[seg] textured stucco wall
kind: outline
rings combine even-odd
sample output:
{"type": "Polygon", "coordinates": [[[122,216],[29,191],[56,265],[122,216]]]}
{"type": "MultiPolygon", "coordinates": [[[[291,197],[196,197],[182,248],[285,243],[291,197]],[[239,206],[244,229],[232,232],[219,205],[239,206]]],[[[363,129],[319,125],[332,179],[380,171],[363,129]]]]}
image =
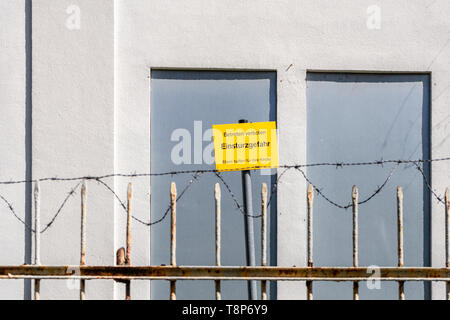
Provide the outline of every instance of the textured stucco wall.
{"type": "MultiPolygon", "coordinates": [[[[32,146],[27,149],[27,92],[26,1],[0,0],[0,102],[4,116],[0,117],[0,153],[0,178],[5,179],[27,176],[27,162],[35,179],[50,175],[66,176],[150,170],[150,68],[276,70],[278,79],[278,124],[280,131],[280,161],[285,164],[306,161],[306,70],[397,72],[432,72],[432,157],[446,156],[450,147],[450,89],[450,3],[445,0],[354,1],[296,0],[273,1],[143,0],[33,0],[32,12],[32,146]],[[382,12],[380,29],[369,29],[367,8],[376,4],[382,12]],[[74,4],[80,10],[80,29],[73,28],[73,11],[65,11],[74,4]],[[26,160],[31,149],[32,161],[26,160]]],[[[88,240],[87,264],[113,264],[115,249],[124,245],[123,213],[109,192],[95,183],[89,183],[88,240]]],[[[286,175],[279,190],[278,213],[278,264],[288,266],[305,266],[305,184],[295,173],[286,175]]],[[[79,257],[79,192],[52,227],[42,238],[42,262],[46,264],[77,264],[79,257]]],[[[3,209],[4,218],[0,224],[0,248],[11,254],[2,256],[1,264],[24,263],[29,244],[24,228],[3,209]]],[[[432,265],[441,266],[444,260],[444,231],[442,206],[432,201],[432,265]]],[[[46,222],[58,207],[73,183],[42,184],[42,223],[46,222]]],[[[133,264],[149,264],[149,229],[134,224],[133,264]]],[[[149,181],[140,181],[135,184],[136,214],[145,220],[149,219],[149,181]]],[[[88,298],[120,298],[123,293],[121,285],[113,292],[113,283],[88,282],[88,298]]],[[[68,290],[65,282],[43,282],[42,298],[77,298],[77,290],[68,290]]],[[[27,190],[24,185],[11,188],[1,187],[0,191],[12,200],[19,214],[25,218],[27,190]]],[[[442,162],[432,166],[433,187],[441,192],[450,182],[450,163],[442,162]]],[[[304,289],[297,284],[280,283],[278,293],[279,298],[305,298],[304,289]]],[[[24,284],[20,281],[6,284],[12,291],[0,289],[0,297],[24,297],[24,284]]],[[[124,200],[127,180],[110,180],[124,200]]],[[[147,283],[134,286],[142,299],[147,296],[147,283]]],[[[432,297],[442,298],[443,286],[436,286],[432,297]]]]}
{"type": "MultiPolygon", "coordinates": [[[[33,44],[32,91],[33,105],[32,109],[33,153],[32,169],[34,178],[56,175],[60,177],[107,174],[114,171],[114,2],[107,0],[92,1],[88,0],[75,1],[34,0],[33,5],[32,36],[33,44]]],[[[106,264],[111,265],[115,263],[114,238],[114,209],[113,196],[96,182],[88,182],[88,187],[86,263],[92,265],[106,264]]],[[[51,229],[41,236],[41,260],[43,264],[65,265],[78,263],[80,258],[80,192],[71,198],[51,229]]],[[[76,183],[41,183],[41,219],[43,224],[48,221],[60,205],[67,193],[76,183]]],[[[45,281],[41,284],[42,298],[78,298],[78,292],[71,283],[64,281],[45,281]]],[[[109,281],[87,282],[87,298],[113,298],[113,283],[109,281]]]]}
{"type": "MultiPolygon", "coordinates": [[[[450,3],[446,1],[355,1],[349,0],[336,2],[323,0],[315,1],[214,1],[200,0],[190,1],[138,0],[132,1],[118,0],[119,27],[118,76],[120,80],[118,109],[145,115],[149,106],[148,68],[228,69],[253,70],[268,69],[277,71],[278,83],[278,126],[280,130],[280,161],[284,163],[305,162],[306,108],[306,70],[389,72],[432,72],[432,157],[447,156],[450,149],[449,129],[450,72],[450,22],[447,17],[450,10],[450,3]],[[373,17],[372,5],[377,5],[381,14],[380,30],[368,28],[373,17]]],[[[305,266],[305,209],[305,182],[294,173],[286,175],[279,189],[278,214],[278,265],[305,266]]],[[[432,265],[442,267],[444,259],[444,245],[443,208],[432,201],[432,265]]],[[[433,186],[442,193],[450,178],[450,163],[435,163],[432,168],[433,186]]],[[[305,298],[303,287],[293,283],[279,283],[278,298],[305,298]]],[[[433,290],[433,298],[442,297],[442,284],[439,290],[433,290]]]]}
{"type": "MultiPolygon", "coordinates": [[[[27,59],[26,10],[26,0],[13,1],[5,0],[0,0],[0,108],[1,112],[0,121],[0,180],[6,180],[27,177],[27,157],[30,151],[30,146],[27,142],[27,74],[26,69],[27,59]]],[[[29,233],[9,212],[5,203],[0,202],[0,239],[1,265],[30,263],[30,243],[29,233]]],[[[30,221],[26,217],[26,210],[30,203],[26,193],[29,189],[23,185],[11,187],[4,186],[0,187],[0,194],[11,202],[18,216],[23,220],[30,221]]],[[[25,292],[29,291],[29,283],[24,285],[24,281],[0,281],[0,299],[22,299],[25,292]]]]}

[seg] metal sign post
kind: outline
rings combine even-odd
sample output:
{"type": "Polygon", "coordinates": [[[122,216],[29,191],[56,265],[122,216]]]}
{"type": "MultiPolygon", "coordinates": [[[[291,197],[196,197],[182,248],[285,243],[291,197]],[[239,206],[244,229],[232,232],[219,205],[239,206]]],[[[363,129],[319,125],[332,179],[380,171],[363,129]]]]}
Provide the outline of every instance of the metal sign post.
{"type": "MultiPolygon", "coordinates": [[[[252,187],[251,174],[250,170],[243,170],[242,173],[242,182],[243,190],[244,206],[244,210],[246,214],[244,217],[245,232],[246,248],[246,258],[247,266],[255,266],[255,254],[254,231],[254,227],[252,215],[253,215],[252,194],[252,187]]],[[[257,288],[256,281],[248,281],[248,290],[249,300],[257,300],[257,288]]],[[[248,120],[240,120],[239,123],[248,123],[248,120]]]]}

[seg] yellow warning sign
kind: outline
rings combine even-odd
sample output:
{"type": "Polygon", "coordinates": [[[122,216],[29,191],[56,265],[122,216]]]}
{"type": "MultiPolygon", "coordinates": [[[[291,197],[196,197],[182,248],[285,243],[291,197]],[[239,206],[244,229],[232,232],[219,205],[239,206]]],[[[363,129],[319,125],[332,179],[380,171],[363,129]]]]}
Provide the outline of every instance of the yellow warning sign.
{"type": "Polygon", "coordinates": [[[278,152],[276,122],[260,122],[258,123],[245,123],[233,124],[213,125],[213,133],[216,170],[223,171],[252,170],[266,168],[277,168],[279,164],[278,159],[278,152]]]}

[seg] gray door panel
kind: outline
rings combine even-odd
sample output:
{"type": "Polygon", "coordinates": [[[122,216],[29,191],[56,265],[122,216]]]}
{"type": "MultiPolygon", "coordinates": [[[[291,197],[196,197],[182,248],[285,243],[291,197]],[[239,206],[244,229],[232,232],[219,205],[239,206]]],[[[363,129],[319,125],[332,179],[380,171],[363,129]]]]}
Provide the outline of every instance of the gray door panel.
{"type": "MultiPolygon", "coordinates": [[[[207,148],[212,141],[211,136],[204,136],[205,132],[215,124],[237,123],[241,119],[247,119],[251,122],[276,121],[276,73],[270,72],[152,71],[151,122],[151,165],[153,173],[178,170],[198,170],[215,168],[215,163],[206,163],[212,150],[207,148]],[[172,150],[181,142],[179,136],[187,131],[191,137],[188,148],[172,150]],[[177,164],[183,156],[191,163],[177,164]]],[[[214,186],[219,180],[213,173],[201,175],[191,186],[177,205],[177,265],[215,265],[215,235],[214,186]]],[[[222,265],[245,265],[244,218],[233,202],[224,185],[221,183],[222,195],[222,265]]],[[[183,190],[193,175],[187,174],[152,178],[152,221],[160,218],[168,207],[170,182],[176,181],[179,194],[183,190]]],[[[152,227],[151,264],[157,265],[170,263],[169,253],[170,243],[170,214],[163,222],[152,227]]],[[[177,299],[214,299],[214,283],[210,281],[177,281],[177,299]]],[[[222,299],[247,299],[247,288],[245,282],[231,281],[222,281],[222,299]]],[[[259,214],[261,182],[266,182],[269,186],[275,180],[275,176],[263,175],[258,171],[253,171],[253,200],[255,211],[259,214]]],[[[275,256],[276,240],[275,234],[276,226],[276,198],[269,209],[270,250],[269,259],[271,265],[276,264],[275,256]]],[[[241,172],[230,172],[222,175],[242,205],[241,172]]],[[[152,299],[167,299],[169,295],[169,285],[167,281],[152,281],[152,299]]],[[[255,218],[256,258],[260,262],[260,220],[255,218]]]]}
{"type": "MultiPolygon", "coordinates": [[[[324,162],[353,162],[386,159],[414,159],[429,158],[430,128],[429,75],[414,75],[309,73],[307,77],[307,163],[324,162]]],[[[370,201],[359,207],[359,266],[397,266],[397,240],[396,187],[402,185],[404,193],[404,249],[406,266],[430,266],[430,237],[429,196],[420,173],[413,165],[401,165],[383,190],[370,201]]],[[[314,214],[314,265],[319,266],[352,266],[352,218],[351,209],[346,211],[335,207],[316,195],[314,214]]],[[[352,185],[358,186],[360,200],[367,198],[388,177],[393,165],[389,164],[383,166],[329,167],[308,168],[308,176],[330,199],[345,205],[351,202],[352,185]]],[[[314,297],[318,299],[350,299],[352,295],[352,283],[319,282],[314,284],[314,297]]],[[[365,282],[360,284],[360,299],[397,299],[397,283],[381,282],[381,289],[369,290],[365,282]]],[[[429,296],[429,288],[422,283],[413,282],[405,285],[406,299],[422,299],[429,296]]],[[[429,178],[429,166],[421,166],[429,178]]]]}

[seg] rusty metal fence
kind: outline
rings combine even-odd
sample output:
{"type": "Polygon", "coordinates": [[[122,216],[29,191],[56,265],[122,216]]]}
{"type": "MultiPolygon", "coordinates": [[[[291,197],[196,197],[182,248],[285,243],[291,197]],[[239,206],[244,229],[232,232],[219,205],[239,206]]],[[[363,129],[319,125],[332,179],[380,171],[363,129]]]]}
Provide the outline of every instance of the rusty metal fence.
{"type": "MultiPolygon", "coordinates": [[[[127,207],[126,248],[120,248],[117,252],[117,262],[115,266],[86,266],[86,216],[87,212],[86,199],[86,185],[84,181],[81,188],[81,235],[80,264],[76,266],[42,266],[40,259],[40,232],[34,232],[35,250],[35,258],[34,265],[9,266],[0,266],[0,279],[34,279],[34,300],[40,300],[40,281],[51,279],[76,279],[80,281],[80,301],[85,299],[86,280],[108,279],[126,284],[125,295],[126,300],[131,299],[131,280],[163,280],[171,282],[169,296],[171,300],[176,300],[176,286],[178,280],[211,280],[215,282],[215,298],[221,300],[221,280],[254,280],[261,281],[261,299],[267,300],[267,281],[305,281],[306,296],[308,300],[313,300],[313,281],[348,281],[353,283],[353,300],[359,300],[359,281],[374,280],[370,268],[358,266],[358,188],[354,186],[352,192],[352,212],[353,230],[352,234],[353,252],[353,267],[314,267],[313,258],[313,216],[314,188],[310,184],[307,190],[307,267],[295,267],[267,266],[267,211],[268,195],[266,183],[261,186],[261,266],[221,266],[221,190],[219,184],[215,184],[215,250],[216,266],[178,266],[176,262],[176,239],[177,191],[175,183],[171,184],[170,195],[171,203],[170,207],[171,219],[170,266],[131,266],[131,255],[132,184],[128,184],[127,197],[127,207]]],[[[442,219],[445,224],[445,267],[404,267],[403,240],[403,196],[402,187],[397,187],[397,239],[398,263],[396,267],[379,267],[378,281],[398,281],[398,299],[405,300],[404,281],[437,281],[446,282],[446,299],[450,300],[450,241],[449,237],[450,221],[450,198],[448,188],[445,193],[445,211],[442,219]]],[[[35,207],[34,230],[40,230],[39,182],[37,181],[34,194],[35,207]]]]}

